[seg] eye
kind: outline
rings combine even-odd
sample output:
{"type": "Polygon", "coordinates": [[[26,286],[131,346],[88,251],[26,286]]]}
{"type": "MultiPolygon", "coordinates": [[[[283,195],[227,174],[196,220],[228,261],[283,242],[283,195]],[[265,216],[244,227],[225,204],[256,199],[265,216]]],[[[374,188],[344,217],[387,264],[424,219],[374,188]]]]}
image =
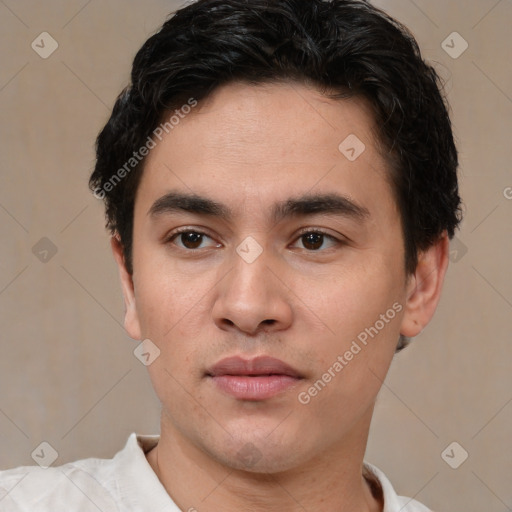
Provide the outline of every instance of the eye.
{"type": "MultiPolygon", "coordinates": [[[[183,249],[192,250],[200,249],[205,246],[201,247],[202,242],[206,239],[212,240],[208,235],[202,232],[193,230],[188,228],[185,228],[173,233],[167,240],[167,242],[171,242],[183,249]],[[175,242],[176,239],[180,241],[181,245],[175,242]]],[[[220,244],[214,244],[210,246],[220,246],[220,244]]]]}
{"type": "MultiPolygon", "coordinates": [[[[188,228],[183,228],[174,232],[167,238],[166,243],[170,242],[183,249],[188,250],[195,250],[207,247],[209,246],[202,244],[207,240],[212,240],[210,247],[219,247],[222,245],[214,242],[206,233],[188,228]]],[[[299,236],[296,243],[301,240],[304,249],[310,252],[317,252],[321,249],[326,249],[334,247],[342,243],[339,239],[320,230],[313,230],[309,229],[302,232],[299,236]],[[328,240],[331,244],[325,247],[325,243],[328,240]]]]}
{"type": "MultiPolygon", "coordinates": [[[[297,241],[302,241],[305,249],[309,251],[317,251],[323,246],[326,239],[331,240],[331,246],[329,247],[334,247],[342,243],[342,242],[333,236],[326,233],[320,230],[313,230],[309,229],[311,230],[301,232],[297,241]]],[[[327,248],[323,247],[325,249],[327,248]]]]}

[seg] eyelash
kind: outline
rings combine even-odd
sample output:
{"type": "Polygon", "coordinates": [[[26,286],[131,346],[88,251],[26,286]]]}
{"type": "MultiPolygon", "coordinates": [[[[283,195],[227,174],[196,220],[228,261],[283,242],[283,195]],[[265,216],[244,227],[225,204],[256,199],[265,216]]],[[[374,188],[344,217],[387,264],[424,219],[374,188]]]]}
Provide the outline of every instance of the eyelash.
{"type": "MultiPolygon", "coordinates": [[[[344,242],[330,234],[320,228],[305,228],[300,231],[295,239],[295,242],[303,236],[310,233],[322,235],[327,238],[334,242],[336,246],[342,245],[344,242]]],[[[207,233],[190,228],[184,227],[177,230],[173,232],[165,239],[165,243],[170,243],[174,241],[180,234],[187,233],[193,233],[211,238],[207,233]]],[[[179,248],[189,252],[199,251],[199,249],[190,249],[179,247],[179,248]]],[[[327,249],[320,250],[322,249],[313,250],[303,249],[309,252],[323,252],[327,249]]]]}

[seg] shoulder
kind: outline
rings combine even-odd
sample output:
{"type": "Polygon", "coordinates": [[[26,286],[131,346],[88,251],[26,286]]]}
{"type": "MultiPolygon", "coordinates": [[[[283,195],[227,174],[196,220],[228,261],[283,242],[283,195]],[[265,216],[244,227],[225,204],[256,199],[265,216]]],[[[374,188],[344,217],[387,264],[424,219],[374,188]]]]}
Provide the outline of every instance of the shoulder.
{"type": "Polygon", "coordinates": [[[28,467],[21,467],[6,471],[0,472],[0,512],[13,512],[33,510],[58,512],[67,503],[73,503],[73,509],[83,511],[96,510],[117,510],[114,494],[115,490],[109,477],[112,460],[92,459],[86,459],[54,468],[28,467]]]}
{"type": "Polygon", "coordinates": [[[370,478],[375,481],[382,491],[382,495],[384,503],[384,508],[383,512],[433,512],[429,508],[414,499],[397,495],[390,481],[382,471],[374,465],[364,462],[364,473],[366,478],[370,478]]]}
{"type": "Polygon", "coordinates": [[[66,508],[66,504],[72,504],[72,510],[89,511],[108,510],[114,512],[118,510],[118,476],[123,463],[129,463],[130,453],[137,449],[137,440],[134,433],[129,438],[124,449],[111,459],[89,458],[54,467],[25,466],[0,472],[0,512],[21,512],[36,510],[40,512],[50,511],[57,512],[71,509],[66,508]]]}
{"type": "Polygon", "coordinates": [[[88,458],[56,467],[43,468],[38,466],[22,467],[0,472],[0,512],[70,512],[74,511],[87,512],[131,510],[157,510],[163,504],[169,505],[170,498],[147,462],[145,455],[158,441],[158,436],[144,436],[131,433],[125,446],[111,459],[88,458]]]}

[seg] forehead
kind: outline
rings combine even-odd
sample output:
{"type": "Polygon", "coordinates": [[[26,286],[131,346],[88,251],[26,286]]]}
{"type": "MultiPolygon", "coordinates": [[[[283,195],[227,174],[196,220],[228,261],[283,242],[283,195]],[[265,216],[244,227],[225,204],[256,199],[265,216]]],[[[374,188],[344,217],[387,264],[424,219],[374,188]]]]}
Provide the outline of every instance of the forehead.
{"type": "Polygon", "coordinates": [[[316,89],[295,83],[255,85],[234,83],[219,88],[190,112],[181,118],[148,155],[137,195],[136,210],[143,203],[146,212],[151,208],[150,201],[154,201],[168,191],[176,189],[208,197],[229,205],[232,211],[260,213],[271,204],[310,192],[326,194],[335,190],[349,198],[356,195],[380,197],[383,204],[390,201],[392,195],[388,180],[387,165],[378,150],[374,121],[370,108],[359,98],[336,100],[325,97],[316,89]]]}
{"type": "Polygon", "coordinates": [[[194,132],[201,135],[201,148],[197,140],[195,157],[238,158],[234,163],[251,165],[258,161],[268,166],[282,159],[303,163],[325,156],[337,158],[339,154],[338,144],[343,134],[357,134],[373,143],[375,125],[372,112],[365,100],[358,98],[336,100],[326,97],[315,88],[295,83],[277,83],[254,85],[236,82],[219,88],[203,101],[172,130],[177,145],[194,132]]]}

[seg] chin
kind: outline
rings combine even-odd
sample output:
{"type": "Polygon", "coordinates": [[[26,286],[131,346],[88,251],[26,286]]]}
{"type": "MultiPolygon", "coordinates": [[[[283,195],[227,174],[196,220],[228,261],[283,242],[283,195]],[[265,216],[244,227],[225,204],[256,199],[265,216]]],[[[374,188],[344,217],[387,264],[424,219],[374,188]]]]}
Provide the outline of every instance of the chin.
{"type": "MultiPolygon", "coordinates": [[[[307,459],[304,452],[299,453],[297,450],[297,443],[288,443],[281,439],[276,439],[270,440],[267,433],[272,430],[266,430],[267,434],[262,437],[254,435],[246,435],[237,439],[230,439],[229,443],[224,444],[221,450],[210,454],[219,462],[225,466],[238,470],[258,474],[263,474],[284,472],[294,468],[307,459]]],[[[290,440],[290,436],[286,436],[290,440]]],[[[305,448],[303,444],[301,448],[305,448]]]]}

